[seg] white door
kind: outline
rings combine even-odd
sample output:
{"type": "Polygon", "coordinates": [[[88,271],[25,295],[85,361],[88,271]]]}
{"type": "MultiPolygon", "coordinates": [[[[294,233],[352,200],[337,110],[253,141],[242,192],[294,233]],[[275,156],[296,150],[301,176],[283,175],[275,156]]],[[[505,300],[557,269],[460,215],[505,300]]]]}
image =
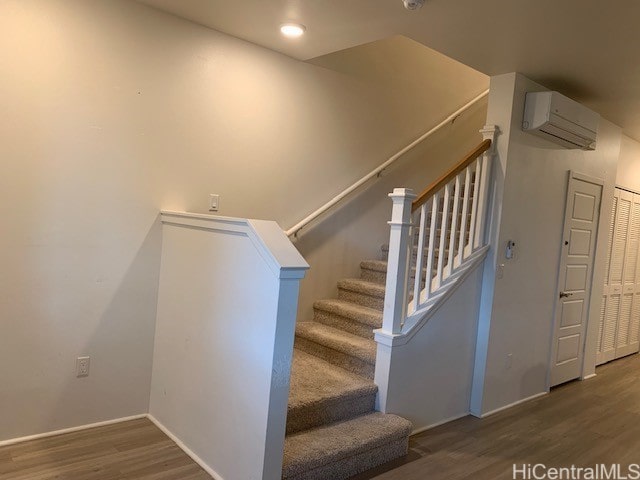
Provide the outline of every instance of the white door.
{"type": "Polygon", "coordinates": [[[585,336],[589,305],[602,190],[603,182],[571,171],[569,182],[567,197],[558,282],[558,299],[556,303],[554,336],[552,352],[551,387],[580,377],[583,363],[585,336]]]}
{"type": "Polygon", "coordinates": [[[640,195],[630,193],[622,190],[619,195],[630,197],[631,206],[628,221],[627,237],[625,244],[626,249],[623,269],[622,298],[620,314],[616,331],[615,358],[619,358],[638,351],[638,323],[640,319],[640,291],[638,266],[640,242],[640,195]]]}
{"type": "Polygon", "coordinates": [[[605,270],[605,281],[600,319],[597,360],[598,365],[629,354],[637,352],[640,345],[638,340],[640,320],[640,195],[620,189],[615,190],[605,270]]]}
{"type": "Polygon", "coordinates": [[[603,292],[603,302],[601,307],[600,334],[598,345],[597,365],[615,359],[616,343],[616,336],[623,298],[623,278],[627,240],[628,227],[633,197],[631,193],[616,189],[614,196],[613,210],[609,234],[609,242],[606,265],[605,278],[605,284],[603,292]]]}

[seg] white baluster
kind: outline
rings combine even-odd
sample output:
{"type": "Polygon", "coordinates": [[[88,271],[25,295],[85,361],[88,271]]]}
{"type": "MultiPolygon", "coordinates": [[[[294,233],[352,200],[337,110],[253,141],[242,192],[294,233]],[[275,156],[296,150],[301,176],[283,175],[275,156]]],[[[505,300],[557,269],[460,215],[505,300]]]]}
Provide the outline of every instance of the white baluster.
{"type": "Polygon", "coordinates": [[[393,200],[392,217],[390,223],[390,234],[385,295],[382,330],[392,334],[400,333],[406,316],[407,308],[407,291],[409,271],[409,262],[412,243],[411,230],[411,210],[412,202],[417,196],[409,189],[397,188],[388,196],[393,200]]]}
{"type": "Polygon", "coordinates": [[[474,246],[476,226],[477,222],[478,212],[479,186],[479,182],[481,174],[481,157],[478,157],[474,163],[475,180],[474,183],[472,204],[471,213],[471,220],[469,230],[469,235],[467,251],[465,255],[468,256],[475,250],[474,246]]]}
{"type": "Polygon", "coordinates": [[[455,240],[458,223],[458,219],[460,195],[461,188],[460,175],[456,175],[454,182],[454,202],[452,212],[451,226],[450,230],[449,249],[447,262],[446,275],[448,277],[453,273],[453,269],[455,257],[455,240]]]}
{"type": "Polygon", "coordinates": [[[441,232],[440,234],[439,245],[438,262],[435,280],[435,289],[438,289],[442,285],[443,277],[443,271],[446,245],[447,225],[448,224],[447,219],[449,211],[449,205],[451,193],[450,192],[450,183],[445,185],[444,189],[443,208],[442,217],[439,223],[441,232]]]}
{"type": "Polygon", "coordinates": [[[470,182],[471,180],[471,167],[467,166],[465,170],[465,183],[462,210],[462,219],[461,223],[457,262],[457,266],[461,265],[465,257],[464,255],[466,243],[466,231],[468,223],[467,218],[469,207],[470,182]]]}
{"type": "Polygon", "coordinates": [[[430,224],[428,254],[426,268],[426,276],[424,301],[428,300],[433,290],[433,270],[435,255],[435,241],[438,222],[438,214],[441,192],[439,191],[434,194],[432,202],[431,217],[430,224]]]}
{"type": "Polygon", "coordinates": [[[417,311],[420,306],[421,280],[421,274],[424,263],[424,253],[426,232],[427,214],[429,203],[431,200],[421,206],[420,211],[419,234],[416,256],[415,270],[413,294],[413,311],[417,311]]]}

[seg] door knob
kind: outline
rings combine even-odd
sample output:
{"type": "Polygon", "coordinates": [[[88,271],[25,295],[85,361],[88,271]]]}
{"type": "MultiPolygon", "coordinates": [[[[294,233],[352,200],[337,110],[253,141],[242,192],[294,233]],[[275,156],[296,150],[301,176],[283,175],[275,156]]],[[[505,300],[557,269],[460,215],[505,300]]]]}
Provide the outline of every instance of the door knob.
{"type": "Polygon", "coordinates": [[[573,295],[573,293],[560,292],[559,296],[560,298],[564,298],[569,297],[573,295]]]}

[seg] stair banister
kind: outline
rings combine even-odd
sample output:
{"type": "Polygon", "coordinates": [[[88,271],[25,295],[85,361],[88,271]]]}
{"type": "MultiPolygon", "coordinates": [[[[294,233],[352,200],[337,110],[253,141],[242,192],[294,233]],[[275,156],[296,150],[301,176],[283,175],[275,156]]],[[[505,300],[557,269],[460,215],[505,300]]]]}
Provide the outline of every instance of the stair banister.
{"type": "Polygon", "coordinates": [[[393,204],[390,232],[385,298],[381,334],[392,337],[405,335],[404,327],[407,320],[414,327],[417,323],[416,316],[422,315],[447,284],[457,280],[467,264],[473,261],[477,262],[479,255],[486,254],[486,229],[491,165],[497,128],[493,126],[487,126],[481,130],[483,141],[452,168],[434,182],[418,196],[410,189],[397,188],[390,194],[393,204]]]}
{"type": "Polygon", "coordinates": [[[416,211],[423,204],[438,191],[453,180],[456,176],[458,174],[463,171],[472,163],[477,160],[479,156],[483,154],[491,148],[491,139],[487,138],[469,153],[460,161],[446,172],[420,193],[412,205],[412,211],[416,211]]]}

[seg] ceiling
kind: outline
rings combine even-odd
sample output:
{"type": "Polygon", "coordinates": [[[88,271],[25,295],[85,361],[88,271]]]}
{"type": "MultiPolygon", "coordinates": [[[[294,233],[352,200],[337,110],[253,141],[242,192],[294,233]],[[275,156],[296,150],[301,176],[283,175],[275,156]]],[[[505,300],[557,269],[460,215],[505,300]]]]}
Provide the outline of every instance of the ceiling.
{"type": "Polygon", "coordinates": [[[517,71],[542,84],[580,101],[622,128],[627,135],[640,141],[640,29],[637,24],[640,17],[640,2],[633,0],[610,2],[594,0],[428,0],[420,11],[406,11],[398,0],[137,0],[151,6],[299,59],[306,60],[350,47],[395,35],[404,35],[488,75],[517,71]],[[285,22],[299,22],[307,26],[307,33],[302,39],[288,40],[279,35],[278,26],[285,22]]]}

